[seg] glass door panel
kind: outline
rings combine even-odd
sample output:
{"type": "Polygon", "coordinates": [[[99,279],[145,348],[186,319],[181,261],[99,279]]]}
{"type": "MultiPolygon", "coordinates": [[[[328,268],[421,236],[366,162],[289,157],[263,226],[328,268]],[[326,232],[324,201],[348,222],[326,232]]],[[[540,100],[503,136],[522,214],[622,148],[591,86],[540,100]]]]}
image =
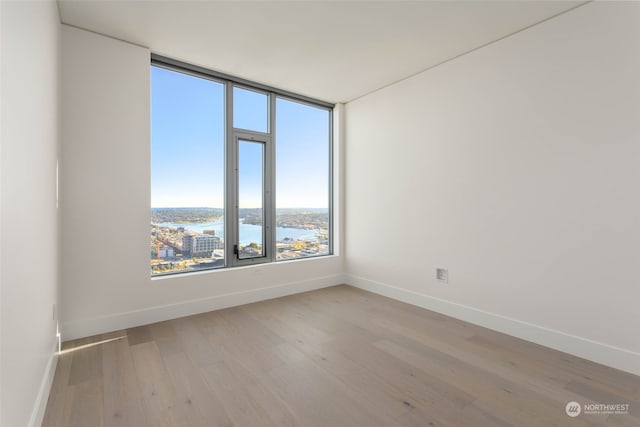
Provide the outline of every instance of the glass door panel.
{"type": "Polygon", "coordinates": [[[259,258],[265,256],[265,232],[264,183],[265,147],[264,142],[238,139],[238,238],[237,255],[239,259],[259,258]]]}

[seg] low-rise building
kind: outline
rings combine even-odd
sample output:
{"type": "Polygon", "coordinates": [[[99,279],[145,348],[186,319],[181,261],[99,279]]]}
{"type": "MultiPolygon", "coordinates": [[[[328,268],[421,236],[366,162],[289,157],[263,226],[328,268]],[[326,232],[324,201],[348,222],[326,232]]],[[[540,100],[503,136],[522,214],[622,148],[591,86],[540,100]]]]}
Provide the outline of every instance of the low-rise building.
{"type": "Polygon", "coordinates": [[[161,258],[171,258],[175,257],[175,252],[173,247],[165,246],[159,248],[158,255],[161,258]]]}
{"type": "Polygon", "coordinates": [[[219,237],[211,235],[198,234],[194,233],[184,234],[182,248],[183,252],[188,253],[192,256],[197,257],[211,257],[214,250],[222,248],[221,241],[219,237]]]}

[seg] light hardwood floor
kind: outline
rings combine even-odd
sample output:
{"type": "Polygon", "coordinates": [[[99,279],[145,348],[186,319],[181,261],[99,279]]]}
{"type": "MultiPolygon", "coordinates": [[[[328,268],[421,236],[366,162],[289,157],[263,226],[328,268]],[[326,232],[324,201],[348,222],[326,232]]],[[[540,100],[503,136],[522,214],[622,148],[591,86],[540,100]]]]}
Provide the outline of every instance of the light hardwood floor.
{"type": "Polygon", "coordinates": [[[640,381],[639,377],[348,286],[340,286],[149,325],[66,343],[59,360],[43,426],[154,426],[473,426],[640,426],[640,381]],[[564,413],[567,402],[592,403],[630,403],[628,415],[580,415],[572,419],[564,413]]]}

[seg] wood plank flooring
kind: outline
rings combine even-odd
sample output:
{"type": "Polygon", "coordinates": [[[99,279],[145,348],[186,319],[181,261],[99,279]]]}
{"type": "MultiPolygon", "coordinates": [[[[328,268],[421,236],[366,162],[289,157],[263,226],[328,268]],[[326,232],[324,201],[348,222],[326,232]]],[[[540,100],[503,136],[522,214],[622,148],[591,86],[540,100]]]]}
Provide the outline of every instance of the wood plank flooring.
{"type": "Polygon", "coordinates": [[[60,356],[43,426],[133,426],[310,426],[468,426],[472,427],[583,426],[640,426],[640,381],[639,377],[348,286],[340,286],[149,325],[66,343],[60,356]],[[581,403],[629,404],[629,414],[582,414],[572,419],[564,411],[569,401],[581,403]]]}

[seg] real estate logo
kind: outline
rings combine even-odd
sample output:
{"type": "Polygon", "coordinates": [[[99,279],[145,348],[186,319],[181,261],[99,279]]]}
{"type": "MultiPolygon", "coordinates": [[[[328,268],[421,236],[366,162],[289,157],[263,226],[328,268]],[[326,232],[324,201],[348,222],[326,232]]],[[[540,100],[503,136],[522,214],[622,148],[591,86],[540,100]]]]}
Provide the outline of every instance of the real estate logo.
{"type": "Polygon", "coordinates": [[[574,401],[572,401],[566,404],[565,410],[566,414],[570,417],[577,417],[581,412],[581,408],[580,404],[574,401]]]}
{"type": "Polygon", "coordinates": [[[572,401],[566,404],[565,410],[566,414],[571,417],[576,417],[582,413],[586,415],[624,415],[629,413],[630,404],[626,403],[609,403],[605,404],[597,403],[589,403],[582,405],[574,401],[572,401]]]}
{"type": "Polygon", "coordinates": [[[583,405],[583,413],[586,414],[611,415],[622,415],[629,414],[629,410],[630,404],[626,403],[608,403],[604,404],[600,403],[591,403],[583,405]]]}

